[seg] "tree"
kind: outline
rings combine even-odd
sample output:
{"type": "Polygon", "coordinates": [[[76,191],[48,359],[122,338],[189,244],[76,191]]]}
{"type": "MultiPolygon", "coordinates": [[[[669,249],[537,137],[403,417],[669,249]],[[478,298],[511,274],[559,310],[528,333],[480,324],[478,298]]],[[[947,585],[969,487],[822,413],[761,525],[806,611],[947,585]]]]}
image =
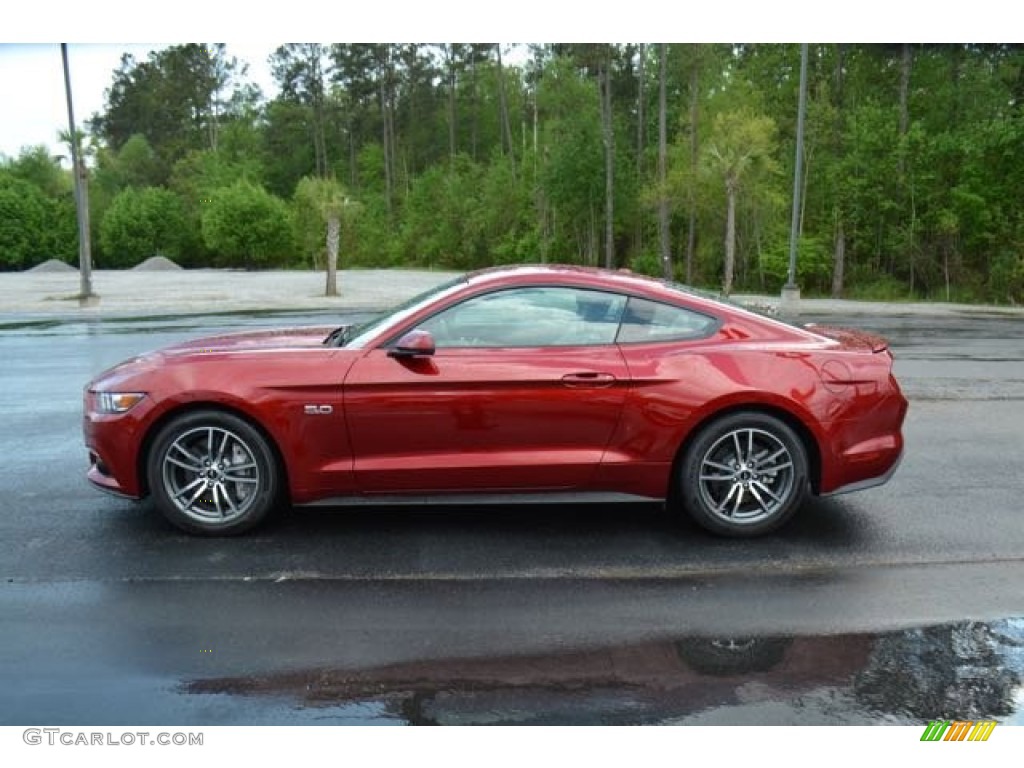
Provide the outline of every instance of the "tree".
{"type": "Polygon", "coordinates": [[[313,144],[316,175],[327,177],[329,167],[326,147],[325,66],[327,51],[320,43],[306,44],[289,44],[277,48],[271,58],[272,72],[280,87],[282,99],[297,102],[307,107],[310,115],[309,131],[313,144]]]}
{"type": "Polygon", "coordinates": [[[567,56],[555,56],[538,92],[541,110],[549,116],[542,129],[542,163],[539,180],[551,208],[552,251],[562,254],[561,261],[573,253],[582,263],[597,264],[599,256],[599,212],[603,197],[606,170],[603,157],[599,102],[595,97],[593,84],[580,76],[573,61],[567,56]]]}
{"type": "Polygon", "coordinates": [[[157,185],[167,178],[151,146],[143,134],[138,133],[132,135],[121,147],[109,169],[113,173],[117,190],[127,186],[140,187],[157,185]]]}
{"type": "Polygon", "coordinates": [[[470,91],[471,133],[470,138],[471,156],[475,161],[481,156],[480,147],[480,111],[479,107],[480,99],[479,74],[482,66],[490,62],[490,55],[493,50],[493,44],[485,43],[478,43],[469,45],[468,58],[470,74],[469,92],[470,91]]]}
{"type": "Polygon", "coordinates": [[[716,115],[713,132],[708,142],[707,157],[711,169],[724,183],[727,201],[724,272],[723,277],[723,294],[730,295],[733,286],[736,248],[736,217],[737,199],[743,184],[749,179],[767,171],[774,170],[775,163],[772,157],[775,147],[775,122],[770,118],[743,112],[732,112],[716,115]]]}
{"type": "Polygon", "coordinates": [[[21,269],[42,260],[47,242],[48,205],[45,196],[40,189],[25,181],[11,177],[8,173],[0,171],[0,269],[21,269]]]}
{"type": "Polygon", "coordinates": [[[457,113],[456,109],[458,77],[463,69],[462,62],[467,49],[466,44],[449,43],[440,45],[446,80],[448,112],[449,159],[454,163],[458,145],[457,138],[457,113]]]}
{"type": "Polygon", "coordinates": [[[216,150],[193,150],[175,164],[168,186],[179,197],[185,217],[185,233],[182,239],[184,263],[191,266],[200,265],[212,256],[206,249],[201,232],[201,219],[203,211],[211,204],[218,190],[230,186],[237,181],[244,180],[254,184],[261,184],[264,170],[257,152],[233,151],[233,145],[236,140],[248,141],[244,125],[238,121],[226,125],[221,132],[220,147],[216,150]]]}
{"type": "Polygon", "coordinates": [[[689,222],[688,220],[685,277],[687,284],[693,281],[693,271],[696,248],[697,226],[696,218],[697,212],[696,192],[699,158],[700,79],[701,69],[704,60],[703,47],[698,44],[691,44],[690,51],[688,86],[690,103],[688,132],[689,136],[690,177],[687,192],[689,222]]]}
{"type": "Polygon", "coordinates": [[[570,60],[585,73],[594,77],[600,124],[600,141],[603,148],[604,170],[604,264],[608,269],[615,265],[614,224],[615,176],[615,138],[612,91],[613,87],[612,74],[613,60],[616,53],[615,46],[607,44],[573,44],[555,46],[561,57],[570,60]]]}
{"type": "Polygon", "coordinates": [[[226,266],[243,266],[248,269],[278,265],[285,262],[294,245],[289,213],[286,203],[246,180],[239,180],[230,186],[215,190],[210,203],[204,209],[201,217],[203,238],[207,246],[219,256],[219,261],[226,266]]]}
{"type": "MultiPolygon", "coordinates": [[[[646,121],[645,61],[647,53],[645,44],[641,43],[638,47],[637,56],[637,122],[635,172],[638,183],[642,183],[644,176],[644,160],[646,141],[646,121]]],[[[643,249],[643,220],[638,216],[635,223],[634,238],[634,249],[637,253],[643,249]]]]}
{"type": "Polygon", "coordinates": [[[613,268],[615,260],[614,254],[615,140],[612,91],[612,64],[615,51],[614,46],[607,44],[582,44],[568,47],[582,68],[595,76],[599,101],[600,128],[601,141],[604,152],[604,188],[605,228],[604,267],[613,268]]]}
{"type": "Polygon", "coordinates": [[[58,158],[51,157],[46,146],[40,145],[22,149],[17,158],[10,161],[4,166],[11,177],[23,180],[33,185],[49,198],[56,198],[73,193],[73,181],[69,173],[61,168],[58,158]]]}
{"type": "Polygon", "coordinates": [[[252,156],[243,156],[233,160],[223,148],[217,151],[202,150],[190,152],[175,164],[168,186],[179,195],[186,207],[192,210],[198,210],[211,200],[216,189],[230,186],[235,182],[243,179],[255,184],[260,184],[262,167],[252,156]]]}
{"type": "Polygon", "coordinates": [[[507,95],[506,92],[505,71],[502,58],[501,44],[496,42],[495,47],[497,66],[501,133],[502,137],[502,151],[507,153],[512,160],[511,167],[514,179],[515,173],[515,163],[507,95]]]}
{"type": "Polygon", "coordinates": [[[392,45],[376,45],[375,50],[380,111],[382,118],[381,124],[385,187],[385,200],[389,216],[393,213],[395,181],[395,132],[394,127],[395,75],[392,45]]]}
{"type": "Polygon", "coordinates": [[[403,212],[399,255],[405,260],[433,267],[468,269],[483,265],[476,261],[477,234],[474,226],[477,222],[477,210],[482,184],[482,168],[466,155],[458,155],[454,166],[444,167],[436,166],[422,174],[413,181],[403,212]]]}
{"type": "Polygon", "coordinates": [[[441,73],[433,56],[431,47],[423,44],[408,43],[397,47],[395,62],[396,71],[395,144],[398,178],[406,191],[412,178],[435,163],[442,162],[448,157],[442,141],[444,121],[440,87],[441,73]]]}
{"type": "Polygon", "coordinates": [[[267,187],[273,194],[284,197],[291,194],[299,180],[307,175],[316,173],[316,160],[314,147],[309,134],[309,109],[303,105],[281,98],[276,98],[265,107],[265,120],[260,134],[262,149],[262,164],[267,187]]]}
{"type": "Polygon", "coordinates": [[[376,46],[368,44],[336,44],[331,47],[332,66],[330,72],[331,81],[336,85],[335,91],[343,103],[345,118],[345,129],[348,141],[348,185],[352,190],[361,189],[358,158],[365,143],[376,135],[375,123],[378,118],[376,97],[378,93],[376,55],[376,46]]]}
{"type": "Polygon", "coordinates": [[[107,92],[105,109],[89,121],[91,130],[117,151],[135,134],[143,134],[152,147],[160,166],[163,181],[175,162],[189,150],[217,147],[220,124],[237,102],[232,98],[224,99],[224,90],[245,71],[234,58],[227,57],[224,45],[190,43],[152,52],[146,61],[138,62],[130,55],[124,55],[107,92]]]}
{"type": "Polygon", "coordinates": [[[297,186],[294,197],[296,237],[303,251],[311,256],[314,264],[318,264],[322,255],[326,254],[326,279],[325,296],[337,296],[337,270],[341,229],[344,218],[355,210],[357,204],[349,198],[340,184],[332,179],[304,177],[297,186]],[[323,236],[326,228],[326,241],[323,236]]]}
{"type": "Polygon", "coordinates": [[[666,97],[667,77],[667,57],[666,44],[662,43],[659,47],[659,97],[658,120],[658,183],[659,189],[658,206],[659,253],[664,279],[672,279],[673,273],[670,248],[669,215],[669,206],[667,186],[667,101],[666,97]]]}
{"type": "Polygon", "coordinates": [[[599,87],[602,99],[602,139],[605,156],[605,268],[612,269],[615,263],[614,230],[614,183],[615,149],[612,107],[611,52],[609,47],[600,63],[598,73],[599,87]]]}
{"type": "MultiPolygon", "coordinates": [[[[835,231],[834,240],[833,272],[831,288],[831,297],[840,299],[843,291],[846,259],[846,241],[843,202],[842,198],[837,198],[834,204],[835,231]]],[[[842,156],[844,141],[843,133],[844,111],[843,89],[844,81],[844,44],[837,44],[835,48],[835,118],[833,126],[833,147],[837,156],[842,156]]]]}
{"type": "Polygon", "coordinates": [[[78,242],[75,206],[70,172],[61,168],[57,158],[50,157],[44,147],[30,147],[22,150],[17,158],[10,160],[0,159],[0,269],[29,267],[48,258],[57,258],[71,263],[77,254],[78,242]]]}
{"type": "MultiPolygon", "coordinates": [[[[168,186],[196,222],[214,191],[244,179],[290,201],[305,176],[335,177],[362,208],[359,216],[340,224],[346,260],[365,265],[434,264],[468,268],[501,261],[533,259],[631,265],[656,275],[680,271],[691,284],[730,271],[729,288],[768,286],[784,261],[789,173],[793,172],[798,59],[795,45],[668,45],[536,44],[524,65],[494,45],[377,43],[322,46],[290,46],[278,60],[283,93],[267,104],[228,67],[215,66],[221,49],[207,46],[213,63],[199,59],[200,47],[176,46],[137,62],[129,59],[113,76],[107,107],[95,122],[91,211],[98,222],[118,192],[131,187],[168,186]],[[767,149],[735,127],[735,115],[772,122],[767,149]],[[653,140],[664,125],[665,147],[653,140]]],[[[885,298],[914,295],[1020,302],[1020,246],[1024,239],[1024,210],[1015,202],[1024,183],[1024,47],[1015,44],[811,45],[799,227],[802,237],[798,269],[807,291],[885,298]]],[[[42,153],[12,169],[54,204],[69,176],[42,153]]],[[[195,264],[212,259],[200,243],[183,246],[195,264]]],[[[316,253],[324,247],[317,229],[316,253]]]]}

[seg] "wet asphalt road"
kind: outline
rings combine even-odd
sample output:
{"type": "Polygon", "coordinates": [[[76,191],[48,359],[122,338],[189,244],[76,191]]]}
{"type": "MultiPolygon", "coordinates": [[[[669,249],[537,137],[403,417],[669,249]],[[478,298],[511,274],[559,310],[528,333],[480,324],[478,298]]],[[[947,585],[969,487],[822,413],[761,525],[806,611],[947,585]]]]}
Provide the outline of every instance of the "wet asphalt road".
{"type": "MultiPolygon", "coordinates": [[[[879,693],[873,674],[914,654],[932,659],[922,637],[954,654],[940,665],[988,669],[1011,701],[1021,693],[1014,678],[1024,667],[1000,654],[1024,641],[1020,624],[1001,620],[1024,615],[1024,323],[1003,316],[803,318],[875,330],[892,340],[898,377],[910,399],[904,463],[888,486],[836,499],[811,501],[790,526],[769,539],[739,542],[715,539],[688,525],[669,525],[655,506],[623,506],[294,512],[240,540],[197,540],[172,530],[149,507],[109,498],[86,486],[80,430],[81,387],[93,374],[126,357],[179,339],[244,327],[332,323],[333,316],[277,314],[62,322],[0,318],[0,680],[0,724],[166,724],[402,722],[908,722],[933,716],[879,693]],[[832,692],[827,716],[811,705],[822,690],[832,692]],[[964,636],[980,650],[965,662],[964,636]],[[708,673],[707,654],[728,657],[708,673]]],[[[1019,718],[1020,703],[995,705],[978,693],[977,716],[1019,718]]],[[[939,687],[944,670],[934,669],[922,679],[939,687]]]]}

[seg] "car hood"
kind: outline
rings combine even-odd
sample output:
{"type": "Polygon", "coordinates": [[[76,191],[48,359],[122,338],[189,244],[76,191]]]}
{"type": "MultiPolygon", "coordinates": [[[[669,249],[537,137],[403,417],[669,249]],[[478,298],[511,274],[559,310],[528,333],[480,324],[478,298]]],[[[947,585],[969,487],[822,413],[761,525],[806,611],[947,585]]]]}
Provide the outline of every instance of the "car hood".
{"type": "Polygon", "coordinates": [[[239,351],[304,348],[320,346],[329,333],[334,329],[330,327],[304,327],[299,328],[273,329],[241,332],[194,339],[160,349],[161,353],[170,357],[186,354],[218,353],[239,351]]]}
{"type": "Polygon", "coordinates": [[[321,347],[325,338],[335,327],[308,327],[251,331],[212,336],[190,340],[169,346],[128,359],[104,371],[87,384],[87,390],[110,390],[144,388],[147,384],[146,375],[168,363],[188,363],[200,358],[209,359],[222,358],[224,354],[278,350],[290,350],[321,347]]]}

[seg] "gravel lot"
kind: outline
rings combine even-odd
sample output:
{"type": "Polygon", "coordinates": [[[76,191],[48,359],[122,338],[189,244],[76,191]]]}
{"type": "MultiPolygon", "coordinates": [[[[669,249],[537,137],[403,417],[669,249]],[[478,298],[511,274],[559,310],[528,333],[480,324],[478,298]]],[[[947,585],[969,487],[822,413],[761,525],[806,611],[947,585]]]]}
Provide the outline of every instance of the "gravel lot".
{"type": "MultiPolygon", "coordinates": [[[[340,297],[324,297],[324,273],[282,270],[254,272],[231,270],[200,269],[196,270],[98,270],[93,273],[93,291],[101,297],[95,306],[81,307],[77,296],[80,285],[78,271],[0,273],[0,313],[55,316],[138,315],[182,313],[210,313],[247,310],[384,309],[458,274],[445,271],[407,270],[340,270],[338,280],[340,297]]],[[[915,316],[961,316],[995,315],[1024,318],[1024,308],[979,306],[936,303],[892,303],[820,299],[802,299],[799,310],[808,314],[915,316]]],[[[736,300],[773,307],[778,304],[778,296],[736,295],[736,300]]]]}
{"type": "Polygon", "coordinates": [[[435,271],[357,270],[338,272],[339,297],[324,297],[325,277],[323,273],[283,270],[252,272],[229,270],[199,269],[158,271],[130,270],[98,270],[93,273],[93,291],[101,297],[95,306],[81,307],[78,298],[80,282],[78,273],[0,273],[0,313],[84,316],[118,314],[212,313],[239,310],[289,310],[342,308],[349,309],[375,309],[388,307],[450,278],[454,273],[435,271]]]}

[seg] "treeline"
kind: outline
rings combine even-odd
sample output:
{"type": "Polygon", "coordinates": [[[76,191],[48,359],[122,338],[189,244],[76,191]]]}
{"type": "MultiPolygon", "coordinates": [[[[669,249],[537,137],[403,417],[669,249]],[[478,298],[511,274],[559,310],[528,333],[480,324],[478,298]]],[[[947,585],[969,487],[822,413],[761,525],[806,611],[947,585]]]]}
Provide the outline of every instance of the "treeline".
{"type": "MultiPolygon", "coordinates": [[[[492,44],[299,44],[282,46],[270,58],[280,95],[267,101],[222,44],[170,46],[139,62],[127,55],[113,75],[105,110],[89,121],[90,206],[97,267],[122,267],[160,252],[188,266],[322,267],[326,220],[339,220],[341,265],[472,268],[499,263],[553,261],[625,267],[731,290],[777,291],[786,277],[801,49],[797,45],[585,44],[502,47],[492,44]]],[[[799,281],[805,293],[881,298],[909,297],[1002,302],[1024,300],[1024,52],[1020,45],[811,45],[800,224],[799,281]]],[[[76,251],[70,176],[38,147],[0,164],[0,268],[22,268],[50,256],[73,260],[76,251]]]]}

